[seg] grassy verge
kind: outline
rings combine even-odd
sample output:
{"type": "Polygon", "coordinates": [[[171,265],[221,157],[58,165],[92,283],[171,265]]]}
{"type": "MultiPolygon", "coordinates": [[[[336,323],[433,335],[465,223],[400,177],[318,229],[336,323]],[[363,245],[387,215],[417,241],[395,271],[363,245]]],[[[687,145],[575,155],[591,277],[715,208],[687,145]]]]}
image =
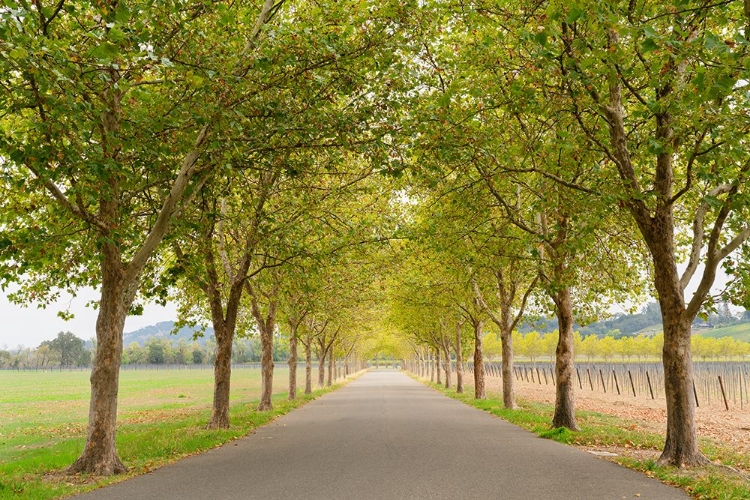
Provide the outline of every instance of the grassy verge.
{"type": "Polygon", "coordinates": [[[683,489],[696,499],[707,500],[731,500],[750,497],[750,457],[739,453],[726,446],[707,440],[701,440],[701,449],[713,463],[705,467],[684,469],[656,466],[656,459],[664,444],[664,436],[641,430],[636,422],[594,412],[578,411],[576,416],[580,431],[572,432],[563,428],[550,428],[550,422],[555,408],[551,405],[518,398],[519,410],[504,409],[501,394],[489,393],[486,400],[473,400],[473,388],[462,394],[457,394],[454,389],[446,389],[442,386],[419,379],[422,382],[447,395],[526,429],[544,438],[552,439],[565,444],[617,453],[618,457],[611,457],[616,462],[683,489]]]}
{"type": "MultiPolygon", "coordinates": [[[[97,477],[85,475],[69,476],[62,472],[80,455],[85,439],[85,424],[72,416],[58,418],[55,409],[64,407],[64,401],[51,401],[47,403],[48,412],[39,412],[38,419],[29,421],[30,407],[40,404],[46,398],[37,394],[37,401],[16,401],[17,408],[11,403],[1,404],[0,409],[8,412],[8,418],[0,429],[0,498],[37,499],[61,498],[80,493],[142,474],[182,458],[202,452],[247,435],[255,429],[326,393],[339,389],[345,382],[301,396],[296,401],[288,401],[285,393],[274,394],[274,411],[256,412],[257,399],[244,399],[233,402],[230,410],[231,428],[227,430],[208,430],[204,428],[211,415],[210,404],[186,404],[188,390],[168,391],[178,402],[157,398],[148,406],[132,406],[121,409],[118,426],[117,445],[120,457],[130,470],[127,474],[114,477],[97,477]]],[[[164,384],[151,381],[153,392],[164,392],[164,384]]]]}

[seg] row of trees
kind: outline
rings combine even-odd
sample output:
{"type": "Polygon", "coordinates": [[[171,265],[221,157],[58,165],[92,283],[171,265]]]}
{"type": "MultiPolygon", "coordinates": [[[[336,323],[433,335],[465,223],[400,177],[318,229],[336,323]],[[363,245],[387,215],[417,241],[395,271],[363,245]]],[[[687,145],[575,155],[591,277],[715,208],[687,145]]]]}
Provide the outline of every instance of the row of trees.
{"type": "MultiPolygon", "coordinates": [[[[124,349],[122,361],[122,365],[157,364],[172,364],[181,365],[214,363],[216,358],[216,343],[209,338],[204,344],[197,342],[189,342],[182,338],[176,342],[170,339],[151,338],[142,346],[135,341],[124,349]]],[[[242,363],[259,362],[261,358],[261,344],[258,338],[235,339],[232,348],[232,363],[242,363]]],[[[272,358],[274,362],[286,362],[289,356],[288,345],[288,338],[279,338],[274,342],[272,358]]]]}
{"type": "Polygon", "coordinates": [[[182,323],[212,324],[216,343],[213,427],[227,427],[232,349],[237,332],[259,336],[263,369],[262,409],[270,409],[275,333],[289,336],[290,378],[295,377],[298,349],[327,361],[367,348],[363,339],[377,332],[370,347],[440,353],[447,370],[452,349],[460,362],[465,344],[474,344],[476,397],[482,397],[483,324],[490,321],[498,327],[503,348],[504,404],[513,408],[512,332],[528,308],[537,318],[553,312],[557,319],[555,425],[576,429],[574,389],[574,323],[587,324],[615,301],[636,303],[649,293],[656,296],[661,312],[668,421],[662,464],[687,465],[706,463],[697,446],[692,393],[691,322],[715,301],[709,294],[720,264],[734,280],[724,296],[736,303],[748,303],[750,218],[747,185],[748,83],[746,63],[750,12],[740,0],[717,3],[687,0],[669,6],[644,0],[605,2],[562,1],[453,4],[427,1],[222,2],[85,2],[69,0],[46,6],[40,1],[0,9],[0,232],[0,286],[18,283],[13,301],[48,301],[86,285],[100,289],[89,430],[85,450],[70,472],[117,473],[125,470],[115,449],[118,374],[123,354],[122,332],[126,314],[138,312],[144,300],[179,301],[182,323]]]}
{"type": "Polygon", "coordinates": [[[575,322],[586,325],[614,302],[638,303],[648,294],[657,298],[664,332],[662,352],[667,410],[667,436],[660,463],[685,466],[707,463],[697,446],[692,380],[691,324],[700,313],[709,313],[720,299],[748,306],[749,217],[747,136],[750,131],[747,58],[750,24],[747,2],[680,1],[669,5],[637,0],[625,2],[511,2],[500,5],[477,2],[460,9],[439,3],[435,7],[445,31],[425,41],[416,58],[424,69],[422,84],[424,98],[414,116],[411,146],[420,166],[408,183],[409,219],[414,237],[394,294],[392,318],[419,359],[439,355],[448,371],[451,350],[460,360],[464,342],[473,340],[477,397],[481,397],[482,323],[491,320],[499,330],[503,353],[504,405],[513,408],[513,328],[529,309],[536,318],[554,312],[558,325],[555,352],[556,405],[552,425],[576,429],[574,388],[575,322]],[[718,296],[710,293],[720,266],[731,276],[730,284],[718,296]]]}
{"type": "MultiPolygon", "coordinates": [[[[55,368],[91,367],[92,351],[85,347],[85,342],[71,333],[59,333],[55,340],[44,342],[34,349],[20,346],[16,350],[0,349],[0,369],[30,369],[41,370],[55,368]]],[[[123,350],[122,365],[164,364],[183,365],[214,363],[216,355],[216,343],[210,339],[203,343],[181,339],[177,341],[155,337],[146,341],[142,347],[138,342],[133,342],[123,350]]],[[[232,349],[232,363],[256,363],[261,361],[261,347],[259,338],[235,339],[232,349]]],[[[280,336],[274,341],[273,362],[287,362],[289,358],[289,338],[280,336]]]]}
{"type": "MultiPolygon", "coordinates": [[[[576,360],[639,361],[661,359],[664,341],[664,335],[620,337],[608,336],[601,337],[594,335],[582,336],[577,330],[574,334],[574,349],[576,360]]],[[[691,347],[694,357],[705,361],[714,360],[740,360],[750,358],[750,342],[739,341],[731,337],[713,338],[696,335],[691,338],[691,347]]],[[[557,342],[557,333],[540,334],[534,331],[524,334],[513,332],[514,355],[529,359],[533,362],[541,359],[554,361],[557,342]]],[[[502,346],[498,337],[491,332],[483,340],[483,348],[486,359],[491,360],[502,357],[502,346]]]]}
{"type": "MultiPolygon", "coordinates": [[[[404,2],[305,2],[288,5],[283,1],[239,2],[70,2],[23,2],[0,10],[0,191],[0,284],[17,283],[11,300],[52,302],[62,290],[73,294],[84,285],[99,289],[96,347],[91,376],[90,420],[84,450],[69,472],[111,474],[126,471],[115,446],[119,369],[125,354],[123,332],[125,317],[142,309],[144,301],[178,301],[181,323],[213,327],[215,344],[213,413],[208,428],[228,428],[232,357],[238,335],[259,338],[263,381],[259,410],[271,409],[275,343],[280,335],[289,338],[290,398],[296,397],[296,365],[299,355],[306,358],[306,392],[311,392],[311,357],[319,358],[319,384],[336,358],[348,363],[362,354],[373,331],[368,305],[378,296],[377,277],[395,222],[387,216],[391,190],[376,177],[398,159],[391,116],[401,104],[405,25],[411,17],[404,2]]],[[[152,344],[146,356],[160,357],[158,344],[152,344]]]]}
{"type": "Polygon", "coordinates": [[[25,348],[21,346],[14,351],[6,349],[0,349],[0,368],[5,369],[45,369],[55,367],[85,367],[90,365],[93,353],[85,347],[85,342],[70,332],[59,332],[55,339],[43,342],[35,349],[25,348]]]}

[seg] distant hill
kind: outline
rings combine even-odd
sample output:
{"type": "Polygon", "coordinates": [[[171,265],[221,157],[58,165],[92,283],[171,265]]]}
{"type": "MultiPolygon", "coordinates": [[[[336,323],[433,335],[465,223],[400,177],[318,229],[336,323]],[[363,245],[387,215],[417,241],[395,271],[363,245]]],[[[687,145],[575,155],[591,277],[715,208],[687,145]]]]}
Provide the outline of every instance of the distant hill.
{"type": "MultiPolygon", "coordinates": [[[[194,333],[200,330],[198,328],[184,327],[179,330],[175,335],[170,335],[175,323],[171,321],[165,321],[130,332],[124,334],[123,339],[125,348],[132,343],[136,342],[142,346],[151,338],[162,338],[166,340],[172,340],[176,342],[182,339],[192,342],[194,333]]],[[[213,337],[213,330],[210,326],[202,337],[197,338],[196,341],[203,345],[205,344],[207,339],[213,337]]]]}
{"type": "Polygon", "coordinates": [[[694,333],[710,338],[732,337],[738,340],[750,342],[750,322],[746,323],[742,323],[724,327],[719,327],[711,329],[696,331],[694,333]]]}
{"type": "MultiPolygon", "coordinates": [[[[606,335],[613,331],[619,332],[615,336],[629,336],[636,335],[643,331],[645,333],[656,328],[661,330],[661,323],[655,323],[654,318],[644,314],[620,314],[615,315],[611,318],[603,321],[595,322],[583,327],[576,323],[574,325],[574,330],[579,331],[583,336],[596,335],[601,337],[606,335]]],[[[545,333],[557,331],[558,327],[558,323],[557,318],[549,317],[536,321],[523,323],[518,330],[524,333],[534,330],[540,333],[545,333]]]]}
{"type": "MultiPolygon", "coordinates": [[[[618,314],[607,320],[593,323],[584,327],[575,324],[573,329],[580,332],[582,336],[596,335],[601,337],[613,331],[620,331],[615,337],[643,335],[649,337],[662,332],[662,325],[660,321],[655,321],[654,314],[639,313],[630,315],[626,314],[618,314]]],[[[750,318],[739,320],[743,322],[715,328],[713,323],[697,320],[693,325],[693,334],[711,338],[732,337],[738,340],[750,342],[750,318]]],[[[543,333],[556,331],[558,326],[556,318],[546,318],[541,321],[524,323],[519,329],[523,334],[533,330],[543,333]]]]}

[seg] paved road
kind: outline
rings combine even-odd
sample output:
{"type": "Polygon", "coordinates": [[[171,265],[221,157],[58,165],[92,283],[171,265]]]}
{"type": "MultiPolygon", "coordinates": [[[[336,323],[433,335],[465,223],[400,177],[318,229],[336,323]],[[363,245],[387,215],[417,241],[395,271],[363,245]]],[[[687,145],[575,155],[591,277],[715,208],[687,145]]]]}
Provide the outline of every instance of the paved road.
{"type": "Polygon", "coordinates": [[[247,438],[134,479],[81,496],[85,499],[129,500],[138,499],[327,499],[596,499],[688,499],[685,494],[642,475],[562,444],[539,438],[515,426],[426,388],[400,372],[369,372],[339,391],[325,396],[275,421],[247,438]]]}

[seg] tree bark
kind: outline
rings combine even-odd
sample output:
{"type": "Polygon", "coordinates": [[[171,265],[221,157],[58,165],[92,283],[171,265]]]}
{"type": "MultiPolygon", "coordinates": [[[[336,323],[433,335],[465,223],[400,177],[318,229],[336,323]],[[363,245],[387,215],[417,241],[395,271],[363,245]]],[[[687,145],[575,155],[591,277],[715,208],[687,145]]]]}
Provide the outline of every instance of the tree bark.
{"type": "Polygon", "coordinates": [[[503,401],[505,408],[512,409],[517,409],[515,398],[513,371],[514,356],[512,338],[512,331],[507,330],[501,332],[502,366],[503,401]]]}
{"type": "Polygon", "coordinates": [[[212,416],[206,427],[210,429],[225,429],[230,427],[229,409],[231,371],[231,366],[232,344],[233,332],[230,333],[223,321],[218,324],[214,321],[214,330],[216,341],[216,356],[214,362],[214,392],[213,397],[212,416]]]}
{"type": "Polygon", "coordinates": [[[305,349],[305,364],[306,362],[305,371],[305,394],[311,394],[312,390],[312,339],[309,331],[306,336],[305,349]]]}
{"type": "Polygon", "coordinates": [[[462,345],[462,340],[461,336],[463,324],[460,321],[457,325],[456,340],[455,350],[456,354],[456,393],[464,393],[463,380],[463,376],[464,372],[463,368],[462,345]]]}
{"type": "Polygon", "coordinates": [[[573,314],[571,293],[569,287],[565,287],[553,294],[553,300],[555,304],[559,325],[559,337],[556,352],[556,362],[555,366],[556,380],[556,395],[555,410],[552,422],[553,427],[563,427],[573,430],[578,430],[575,418],[574,385],[573,375],[574,371],[574,356],[573,347],[574,343],[573,332],[573,314]]]}
{"type": "Polygon", "coordinates": [[[260,333],[261,349],[261,375],[262,379],[261,392],[261,396],[258,411],[268,411],[273,409],[272,399],[273,387],[273,373],[274,367],[273,356],[275,323],[277,302],[276,304],[277,284],[272,285],[272,289],[266,296],[268,303],[265,317],[259,302],[259,295],[254,287],[249,281],[245,281],[245,286],[251,299],[251,309],[260,333]]]}
{"type": "Polygon", "coordinates": [[[482,346],[483,326],[483,321],[473,321],[474,333],[474,341],[475,345],[474,354],[474,371],[475,393],[475,399],[486,399],[485,378],[485,372],[484,367],[482,346]]]}
{"type": "Polygon", "coordinates": [[[448,346],[451,343],[446,339],[443,345],[443,362],[445,374],[445,388],[451,388],[452,384],[452,369],[450,355],[450,350],[448,346]]]}
{"type": "Polygon", "coordinates": [[[290,332],[290,351],[289,358],[287,363],[289,367],[289,374],[288,397],[289,400],[294,400],[297,396],[297,386],[298,344],[296,329],[290,332]]]}
{"type": "Polygon", "coordinates": [[[679,277],[674,257],[672,219],[671,214],[661,216],[667,220],[651,233],[652,239],[648,242],[654,263],[654,279],[662,315],[664,333],[663,364],[665,375],[665,394],[667,409],[667,436],[662,454],[658,460],[659,464],[681,467],[708,464],[708,460],[699,450],[695,420],[695,403],[692,392],[693,376],[691,345],[691,324],[694,317],[689,314],[684,303],[684,292],[679,277]]]}
{"type": "Polygon", "coordinates": [[[119,372],[123,347],[123,333],[125,318],[134,299],[137,283],[126,283],[119,255],[111,245],[105,245],[104,258],[102,264],[102,287],[96,326],[97,347],[90,376],[91,392],[87,438],[82,455],[68,468],[67,473],[89,473],[99,475],[109,475],[123,473],[128,470],[118,456],[115,443],[119,380],[119,372]]]}
{"type": "Polygon", "coordinates": [[[335,369],[334,354],[332,349],[330,353],[329,351],[328,360],[328,370],[326,386],[330,387],[332,385],[333,375],[335,369]]]}
{"type": "MultiPolygon", "coordinates": [[[[690,339],[690,328],[691,320],[687,319],[684,314],[675,314],[675,310],[665,313],[663,308],[664,334],[663,363],[665,374],[665,394],[667,406],[667,434],[664,449],[657,463],[668,465],[674,465],[679,467],[701,465],[709,462],[699,450],[695,421],[695,403],[692,393],[693,372],[690,339]]],[[[660,302],[668,302],[660,297],[660,302]]]]}
{"type": "Polygon", "coordinates": [[[325,372],[326,352],[324,348],[320,347],[318,354],[318,387],[324,387],[325,381],[325,372]]]}
{"type": "Polygon", "coordinates": [[[434,360],[436,376],[436,382],[438,385],[442,385],[442,380],[440,364],[440,353],[439,348],[435,348],[435,356],[434,360]]]}
{"type": "Polygon", "coordinates": [[[273,385],[273,372],[274,368],[273,355],[273,335],[274,323],[271,321],[265,328],[261,329],[260,335],[261,339],[261,371],[262,377],[261,398],[258,411],[268,411],[273,409],[272,399],[273,385]]]}

